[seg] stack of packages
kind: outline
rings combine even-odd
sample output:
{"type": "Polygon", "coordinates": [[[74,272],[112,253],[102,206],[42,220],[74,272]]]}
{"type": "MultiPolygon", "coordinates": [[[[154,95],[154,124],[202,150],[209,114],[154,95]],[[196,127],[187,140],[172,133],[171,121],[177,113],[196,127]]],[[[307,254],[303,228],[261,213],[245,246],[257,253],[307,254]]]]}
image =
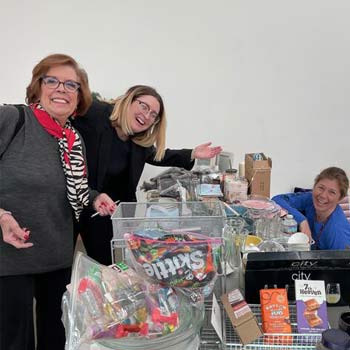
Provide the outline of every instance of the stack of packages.
{"type": "Polygon", "coordinates": [[[169,199],[173,199],[179,201],[192,201],[197,200],[195,187],[198,181],[196,176],[189,171],[182,168],[172,167],[152,178],[148,181],[144,181],[141,187],[141,190],[145,190],[148,201],[151,199],[154,199],[150,201],[156,201],[160,197],[164,197],[169,199]]]}

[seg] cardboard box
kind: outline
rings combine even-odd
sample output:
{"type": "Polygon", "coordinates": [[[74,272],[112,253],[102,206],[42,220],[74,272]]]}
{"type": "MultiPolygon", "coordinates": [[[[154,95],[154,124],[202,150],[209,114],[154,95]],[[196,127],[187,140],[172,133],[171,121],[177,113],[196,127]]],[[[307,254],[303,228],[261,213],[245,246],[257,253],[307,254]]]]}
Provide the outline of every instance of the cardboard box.
{"type": "MultiPolygon", "coordinates": [[[[281,289],[274,288],[272,289],[260,289],[260,299],[262,319],[262,326],[264,333],[275,333],[279,334],[283,333],[290,334],[292,331],[289,312],[289,307],[286,289],[281,289]]],[[[291,345],[293,338],[289,335],[283,336],[279,335],[277,336],[268,336],[264,339],[264,343],[269,344],[276,344],[291,345]]]]}
{"type": "Polygon", "coordinates": [[[275,286],[278,288],[287,288],[288,292],[288,298],[290,302],[295,302],[295,290],[294,286],[295,280],[324,280],[326,285],[329,283],[339,283],[341,296],[338,302],[334,304],[330,304],[327,306],[342,306],[350,304],[350,279],[345,277],[350,274],[350,250],[340,250],[336,251],[322,250],[314,250],[310,251],[264,252],[248,253],[245,274],[245,300],[249,303],[255,304],[260,302],[259,297],[259,290],[266,287],[271,288],[275,286]]]}
{"type": "Polygon", "coordinates": [[[241,293],[238,289],[234,290],[221,296],[221,300],[226,311],[230,319],[231,323],[240,339],[243,345],[249,344],[259,338],[263,334],[254,315],[251,310],[249,306],[244,299],[241,293]]]}
{"type": "Polygon", "coordinates": [[[272,162],[271,158],[267,157],[262,153],[260,153],[262,156],[262,160],[254,160],[253,158],[255,153],[250,153],[245,155],[245,176],[249,183],[248,190],[248,194],[261,195],[269,198],[270,196],[271,170],[272,166],[272,162]]]}
{"type": "Polygon", "coordinates": [[[321,333],[328,328],[327,305],[326,300],[325,285],[324,281],[308,280],[295,280],[295,292],[297,312],[297,323],[298,333],[321,333]]]}

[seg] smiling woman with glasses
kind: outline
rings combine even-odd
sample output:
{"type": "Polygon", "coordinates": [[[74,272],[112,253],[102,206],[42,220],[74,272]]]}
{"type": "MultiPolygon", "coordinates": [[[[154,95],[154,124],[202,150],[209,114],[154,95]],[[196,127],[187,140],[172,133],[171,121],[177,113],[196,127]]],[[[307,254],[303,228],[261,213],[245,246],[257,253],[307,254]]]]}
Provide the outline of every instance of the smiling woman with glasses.
{"type": "MultiPolygon", "coordinates": [[[[146,163],[159,166],[178,166],[189,170],[193,167],[195,158],[212,158],[221,152],[221,147],[211,147],[209,143],[197,146],[193,149],[166,149],[166,116],[163,100],[159,93],[153,88],[145,85],[137,85],[128,89],[126,93],[114,100],[113,104],[95,100],[86,115],[73,121],[75,126],[83,137],[85,142],[89,167],[89,184],[92,188],[109,194],[114,201],[136,202],[136,188],[146,163]]],[[[90,219],[92,212],[87,209],[83,213],[78,231],[81,236],[88,254],[94,259],[106,265],[111,264],[110,242],[113,236],[111,220],[104,218],[90,219]]]]}
{"type": "Polygon", "coordinates": [[[83,151],[83,145],[80,134],[71,126],[70,116],[85,114],[91,103],[91,93],[85,76],[78,64],[72,57],[61,54],[54,54],[44,58],[34,66],[31,80],[27,88],[26,101],[28,105],[16,106],[10,105],[0,106],[0,258],[0,349],[27,350],[39,349],[62,350],[65,345],[65,333],[61,319],[62,315],[61,304],[62,296],[70,279],[71,267],[73,260],[73,222],[79,219],[84,206],[91,205],[102,214],[106,215],[115,209],[114,202],[105,194],[99,194],[88,187],[86,163],[83,151]],[[33,313],[35,315],[37,335],[35,345],[33,313]],[[36,309],[33,305],[34,297],[36,301],[36,309]]]}

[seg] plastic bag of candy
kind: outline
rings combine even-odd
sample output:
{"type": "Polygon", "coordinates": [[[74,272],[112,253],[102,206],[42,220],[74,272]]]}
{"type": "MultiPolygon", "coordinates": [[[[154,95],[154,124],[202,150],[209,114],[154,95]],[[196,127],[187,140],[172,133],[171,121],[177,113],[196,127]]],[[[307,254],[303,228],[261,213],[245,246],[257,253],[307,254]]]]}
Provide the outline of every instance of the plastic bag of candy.
{"type": "Polygon", "coordinates": [[[71,282],[62,300],[63,320],[66,331],[66,350],[74,350],[79,349],[81,345],[101,339],[118,339],[126,337],[142,337],[148,339],[167,335],[172,333],[178,329],[180,323],[179,312],[181,308],[178,297],[173,288],[165,287],[147,282],[133,270],[123,263],[116,264],[109,267],[99,264],[82,253],[78,253],[74,264],[71,282]]]}
{"type": "Polygon", "coordinates": [[[218,274],[218,269],[220,265],[220,259],[222,240],[221,238],[214,238],[191,232],[184,232],[166,231],[159,229],[146,229],[130,233],[125,234],[127,245],[130,252],[131,259],[137,272],[141,273],[154,283],[159,283],[164,286],[180,288],[196,302],[209,295],[211,292],[218,274]]]}

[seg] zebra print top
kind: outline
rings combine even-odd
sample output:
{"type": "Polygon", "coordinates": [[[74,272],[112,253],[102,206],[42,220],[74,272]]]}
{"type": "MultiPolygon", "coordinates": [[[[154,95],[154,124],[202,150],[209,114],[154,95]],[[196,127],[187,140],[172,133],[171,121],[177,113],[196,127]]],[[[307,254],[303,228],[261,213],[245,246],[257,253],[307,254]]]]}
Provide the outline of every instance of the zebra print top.
{"type": "Polygon", "coordinates": [[[80,136],[72,126],[68,119],[64,127],[61,127],[58,122],[49,115],[40,104],[32,104],[30,107],[41,125],[43,126],[48,133],[57,139],[58,143],[62,166],[66,179],[67,197],[75,214],[76,219],[79,220],[80,214],[85,206],[89,205],[89,192],[86,168],[80,136]]]}

